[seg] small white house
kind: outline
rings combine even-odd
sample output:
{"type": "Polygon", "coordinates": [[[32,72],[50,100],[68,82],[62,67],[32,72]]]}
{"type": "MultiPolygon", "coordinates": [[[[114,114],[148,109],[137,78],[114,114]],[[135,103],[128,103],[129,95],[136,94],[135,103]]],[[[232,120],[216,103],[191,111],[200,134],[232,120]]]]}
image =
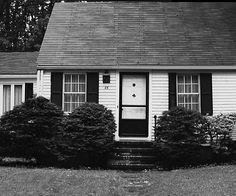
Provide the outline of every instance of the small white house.
{"type": "Polygon", "coordinates": [[[111,109],[115,117],[117,125],[116,140],[129,140],[152,141],[153,135],[154,115],[161,115],[163,111],[177,105],[199,111],[203,114],[214,114],[236,112],[236,4],[227,2],[174,2],[123,2],[56,3],[53,9],[37,62],[37,95],[42,95],[58,105],[66,112],[70,112],[81,103],[88,102],[97,102],[111,109]]]}
{"type": "Polygon", "coordinates": [[[28,98],[32,97],[36,90],[36,78],[37,80],[36,67],[37,69],[36,63],[38,55],[38,52],[0,52],[0,116],[5,112],[11,110],[14,106],[19,104],[24,101],[28,98]]]}

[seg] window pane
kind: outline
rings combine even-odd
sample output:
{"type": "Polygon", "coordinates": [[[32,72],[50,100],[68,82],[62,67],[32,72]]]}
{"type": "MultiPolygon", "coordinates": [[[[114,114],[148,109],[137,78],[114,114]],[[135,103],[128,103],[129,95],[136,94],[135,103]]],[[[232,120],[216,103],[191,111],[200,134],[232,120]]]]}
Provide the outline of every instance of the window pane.
{"type": "Polygon", "coordinates": [[[178,103],[184,103],[184,95],[178,95],[178,103]]]}
{"type": "Polygon", "coordinates": [[[191,75],[186,75],[185,78],[185,83],[191,83],[191,75]]]}
{"type": "Polygon", "coordinates": [[[3,88],[3,113],[10,110],[11,106],[11,86],[9,85],[4,85],[3,88]]]}
{"type": "Polygon", "coordinates": [[[199,95],[192,95],[192,102],[197,103],[199,103],[199,95]]]}
{"type": "Polygon", "coordinates": [[[85,84],[79,84],[79,92],[85,92],[85,84]]]}
{"type": "Polygon", "coordinates": [[[78,84],[72,84],[72,92],[78,92],[78,84]]]}
{"type": "Polygon", "coordinates": [[[186,109],[191,110],[191,104],[186,104],[185,107],[186,109]]]}
{"type": "Polygon", "coordinates": [[[66,83],[70,83],[71,81],[71,75],[67,74],[66,76],[65,74],[65,81],[66,83]]]}
{"type": "Polygon", "coordinates": [[[71,113],[77,106],[77,103],[72,103],[71,113]]]}
{"type": "Polygon", "coordinates": [[[184,93],[184,85],[178,85],[178,93],[184,93]]]}
{"type": "Polygon", "coordinates": [[[187,85],[185,85],[185,93],[191,93],[191,84],[187,85]]]}
{"type": "Polygon", "coordinates": [[[178,78],[178,83],[184,83],[184,76],[179,75],[178,78]]]}
{"type": "Polygon", "coordinates": [[[18,105],[21,104],[22,100],[22,85],[15,85],[14,88],[14,105],[18,105]]]}
{"type": "Polygon", "coordinates": [[[65,92],[71,92],[71,84],[65,84],[65,92]]]}
{"type": "Polygon", "coordinates": [[[79,102],[80,102],[84,103],[85,101],[85,94],[80,94],[79,97],[79,102]]]}
{"type": "Polygon", "coordinates": [[[70,102],[70,95],[66,94],[64,96],[64,102],[70,102]]]}
{"type": "Polygon", "coordinates": [[[80,74],[79,77],[79,82],[81,83],[85,83],[85,75],[84,74],[80,74]]]}
{"type": "Polygon", "coordinates": [[[192,83],[198,83],[198,75],[193,75],[192,78],[192,83]]]}
{"type": "Polygon", "coordinates": [[[72,82],[74,83],[78,83],[78,75],[73,74],[72,77],[72,82]]]}
{"type": "Polygon", "coordinates": [[[70,112],[70,103],[64,103],[64,111],[66,112],[70,112]]]}
{"type": "Polygon", "coordinates": [[[73,94],[72,97],[72,102],[78,102],[78,99],[79,95],[77,94],[73,94]]]}
{"type": "Polygon", "coordinates": [[[199,104],[192,104],[192,110],[199,111],[199,104]]]}
{"type": "Polygon", "coordinates": [[[75,107],[76,109],[79,105],[79,103],[75,103],[75,107]]]}
{"type": "Polygon", "coordinates": [[[146,119],[146,107],[122,107],[122,119],[146,119]]]}
{"type": "Polygon", "coordinates": [[[194,93],[198,93],[198,84],[193,84],[192,87],[192,92],[194,93]]]}
{"type": "Polygon", "coordinates": [[[185,95],[185,103],[191,103],[191,95],[185,95]]]}

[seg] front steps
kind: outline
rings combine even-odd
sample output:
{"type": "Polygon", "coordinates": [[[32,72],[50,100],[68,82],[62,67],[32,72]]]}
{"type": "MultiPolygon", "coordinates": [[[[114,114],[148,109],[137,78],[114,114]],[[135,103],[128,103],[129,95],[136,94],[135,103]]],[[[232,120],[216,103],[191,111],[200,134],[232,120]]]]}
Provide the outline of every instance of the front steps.
{"type": "Polygon", "coordinates": [[[123,142],[117,142],[115,143],[115,147],[113,152],[110,156],[110,158],[108,162],[108,167],[111,169],[132,170],[152,169],[155,168],[155,156],[153,147],[151,142],[125,141],[121,141],[123,142]]]}

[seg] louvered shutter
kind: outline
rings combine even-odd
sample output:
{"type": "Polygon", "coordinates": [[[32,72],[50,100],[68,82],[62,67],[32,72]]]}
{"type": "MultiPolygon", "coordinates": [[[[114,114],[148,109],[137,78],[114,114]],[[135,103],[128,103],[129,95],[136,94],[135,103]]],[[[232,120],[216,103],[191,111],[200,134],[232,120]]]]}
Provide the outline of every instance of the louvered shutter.
{"type": "Polygon", "coordinates": [[[177,102],[176,97],[176,73],[169,73],[169,109],[174,108],[172,107],[176,107],[177,103],[175,102],[177,102]]]}
{"type": "Polygon", "coordinates": [[[25,101],[30,98],[33,98],[33,83],[25,83],[25,101]]]}
{"type": "Polygon", "coordinates": [[[98,103],[98,92],[99,78],[99,74],[96,72],[88,72],[87,75],[87,102],[93,102],[98,103]]]}
{"type": "Polygon", "coordinates": [[[55,104],[61,108],[62,108],[62,95],[63,79],[63,73],[61,72],[52,72],[51,75],[51,102],[55,103],[55,104]]]}
{"type": "Polygon", "coordinates": [[[202,73],[200,74],[200,78],[201,96],[201,113],[204,115],[208,114],[211,115],[213,114],[213,110],[212,95],[212,74],[210,73],[202,73]]]}

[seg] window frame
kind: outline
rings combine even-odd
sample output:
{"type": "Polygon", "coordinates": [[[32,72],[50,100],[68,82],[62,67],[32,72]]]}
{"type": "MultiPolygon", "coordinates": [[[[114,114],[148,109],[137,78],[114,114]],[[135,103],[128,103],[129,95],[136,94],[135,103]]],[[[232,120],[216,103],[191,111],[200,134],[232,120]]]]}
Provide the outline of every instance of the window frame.
{"type": "Polygon", "coordinates": [[[21,102],[24,102],[25,100],[25,83],[21,82],[12,82],[8,81],[10,82],[1,82],[0,87],[1,96],[0,97],[0,116],[6,112],[3,112],[3,87],[6,86],[10,86],[11,96],[10,105],[11,103],[10,110],[11,110],[16,106],[15,103],[15,99],[14,101],[15,95],[15,86],[20,85],[22,86],[22,95],[21,102]]]}
{"type": "MultiPolygon", "coordinates": [[[[202,113],[201,112],[201,89],[200,74],[198,73],[176,73],[176,105],[179,106],[179,100],[178,95],[199,95],[198,98],[198,106],[199,104],[198,108],[198,112],[202,113]],[[193,75],[197,75],[198,77],[198,93],[179,93],[178,90],[178,85],[181,83],[178,83],[178,76],[182,76],[180,75],[184,76],[184,89],[185,87],[185,77],[187,76],[191,76],[191,89],[193,84],[192,81],[192,77],[193,75]]],[[[192,107],[192,100],[191,102],[191,109],[192,107]]],[[[184,108],[186,108],[185,105],[184,108]]],[[[185,102],[184,105],[186,104],[185,102]]]]}
{"type": "MultiPolygon", "coordinates": [[[[67,75],[83,75],[81,74],[85,75],[85,92],[83,94],[85,94],[85,102],[87,102],[87,73],[85,72],[64,72],[63,75],[62,93],[62,109],[66,115],[67,114],[71,113],[71,111],[65,111],[65,107],[64,102],[65,95],[66,94],[69,93],[68,94],[73,93],[81,94],[83,93],[77,92],[69,92],[70,93],[67,92],[65,93],[65,77],[67,75]]],[[[78,84],[79,86],[79,83],[78,84]]]]}

